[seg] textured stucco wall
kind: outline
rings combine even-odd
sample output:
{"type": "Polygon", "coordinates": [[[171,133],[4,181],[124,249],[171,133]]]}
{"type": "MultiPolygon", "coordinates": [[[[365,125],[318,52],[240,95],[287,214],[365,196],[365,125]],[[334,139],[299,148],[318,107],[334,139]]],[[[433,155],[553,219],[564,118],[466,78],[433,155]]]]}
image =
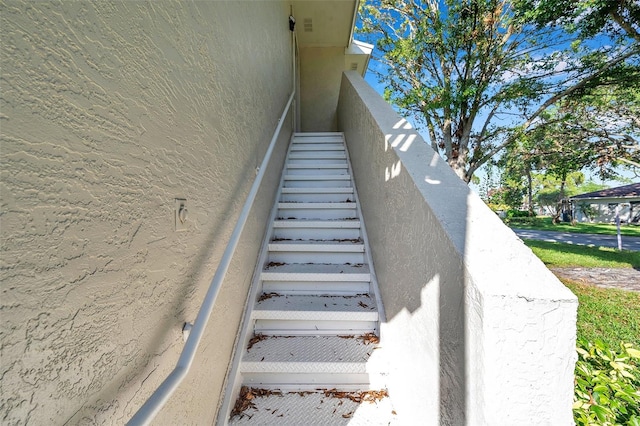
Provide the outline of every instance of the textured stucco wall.
{"type": "Polygon", "coordinates": [[[404,120],[354,71],[343,75],[338,112],[339,129],[345,133],[387,319],[382,326],[382,343],[390,355],[391,372],[389,390],[400,418],[423,424],[477,425],[532,424],[572,424],[573,368],[575,361],[575,328],[577,300],[453,172],[404,120]]]}
{"type": "MultiPolygon", "coordinates": [[[[182,347],[181,324],[193,321],[291,90],[291,39],[287,21],[290,7],[282,2],[127,2],[40,2],[0,1],[2,87],[0,110],[1,150],[0,361],[0,422],[4,424],[123,424],[173,368],[182,347]],[[189,215],[186,231],[174,232],[174,198],[186,198],[189,215]]],[[[213,419],[268,213],[272,203],[291,126],[289,116],[269,171],[228,274],[192,373],[158,419],[158,424],[206,423],[213,419]]]]}
{"type": "Polygon", "coordinates": [[[344,47],[308,47],[301,48],[299,53],[300,61],[300,99],[301,131],[310,132],[337,131],[337,119],[336,112],[342,75],[345,63],[344,47]]]}

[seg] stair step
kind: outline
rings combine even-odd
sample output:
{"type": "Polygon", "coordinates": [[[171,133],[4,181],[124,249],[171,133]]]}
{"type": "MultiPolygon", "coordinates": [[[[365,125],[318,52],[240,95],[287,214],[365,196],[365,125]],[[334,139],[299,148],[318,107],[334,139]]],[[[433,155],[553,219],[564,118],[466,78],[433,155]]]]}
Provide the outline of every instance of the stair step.
{"type": "Polygon", "coordinates": [[[351,176],[348,174],[321,174],[317,175],[295,174],[289,174],[284,176],[284,187],[299,187],[297,188],[306,187],[352,187],[351,180],[351,176]]]}
{"type": "Polygon", "coordinates": [[[335,397],[341,395],[329,390],[323,392],[316,390],[312,392],[286,392],[276,393],[266,396],[257,396],[251,400],[253,405],[243,412],[231,418],[228,424],[233,425],[257,424],[264,425],[306,425],[310,424],[323,425],[380,425],[397,424],[397,418],[393,406],[389,397],[384,397],[374,402],[355,402],[351,399],[344,397],[335,397]]]}
{"type": "Polygon", "coordinates": [[[342,187],[324,188],[320,187],[294,188],[286,187],[282,189],[280,202],[349,202],[354,201],[354,192],[353,187],[342,187]]]}
{"type": "Polygon", "coordinates": [[[329,295],[333,296],[346,295],[353,295],[362,294],[370,291],[370,282],[366,281],[322,281],[324,280],[311,281],[305,280],[301,281],[291,280],[272,280],[263,282],[263,291],[268,293],[273,292],[281,294],[298,295],[329,295]]]}
{"type": "Polygon", "coordinates": [[[352,296],[307,296],[293,295],[263,294],[259,301],[255,305],[252,317],[256,319],[285,319],[298,320],[373,321],[377,320],[378,316],[374,300],[367,294],[352,296]]]}
{"type": "Polygon", "coordinates": [[[368,374],[367,363],[376,346],[353,336],[320,336],[270,337],[266,336],[263,340],[256,341],[244,354],[241,365],[241,371],[243,375],[247,373],[290,374],[330,374],[334,375],[345,374],[368,374]]]}
{"type": "Polygon", "coordinates": [[[291,164],[287,166],[287,174],[291,175],[344,175],[349,174],[348,170],[348,166],[345,164],[319,164],[311,165],[291,164]]]}
{"type": "Polygon", "coordinates": [[[348,175],[337,174],[329,175],[322,174],[314,175],[294,175],[288,174],[283,177],[285,181],[289,180],[296,181],[313,181],[336,180],[345,180],[350,181],[352,176],[348,175]]]}
{"type": "Polygon", "coordinates": [[[311,167],[321,164],[332,164],[347,165],[346,156],[341,158],[335,158],[337,157],[329,158],[318,158],[317,156],[313,158],[303,158],[299,157],[297,158],[293,158],[289,155],[287,164],[296,164],[305,165],[311,167]]]}
{"type": "Polygon", "coordinates": [[[289,160],[309,160],[332,159],[337,159],[346,160],[346,152],[338,152],[330,151],[325,153],[319,152],[309,152],[311,153],[304,152],[296,153],[292,153],[288,155],[289,160]]]}
{"type": "Polygon", "coordinates": [[[370,271],[368,265],[360,263],[338,264],[322,264],[318,263],[304,264],[296,264],[278,263],[278,264],[267,264],[261,274],[261,280],[266,281],[285,280],[302,281],[370,281],[371,277],[370,271]]]}
{"type": "Polygon", "coordinates": [[[260,277],[264,293],[273,292],[284,294],[310,294],[333,295],[354,295],[370,292],[371,275],[367,265],[303,264],[271,264],[266,266],[260,277]]]}
{"type": "Polygon", "coordinates": [[[254,329],[256,333],[285,336],[298,335],[330,335],[363,334],[375,332],[378,319],[378,315],[374,301],[366,294],[351,296],[283,295],[272,293],[264,293],[256,304],[252,313],[252,319],[256,320],[254,329]]]}
{"type": "Polygon", "coordinates": [[[294,169],[300,169],[304,170],[315,169],[347,169],[349,165],[345,164],[318,164],[312,167],[309,166],[309,165],[292,163],[287,165],[287,169],[291,170],[294,169]]]}
{"type": "Polygon", "coordinates": [[[328,221],[312,220],[278,220],[273,222],[273,239],[308,240],[344,240],[360,238],[360,221],[356,220],[347,220],[343,221],[335,220],[328,221]]]}
{"type": "Polygon", "coordinates": [[[269,251],[302,252],[329,253],[364,253],[364,244],[360,241],[331,241],[329,242],[324,240],[316,241],[290,241],[278,241],[269,243],[269,251]]]}
{"type": "Polygon", "coordinates": [[[252,313],[252,319],[256,320],[255,329],[256,333],[272,335],[361,334],[375,332],[378,318],[375,302],[366,294],[351,296],[287,295],[273,293],[264,293],[256,304],[252,313]]]}
{"type": "Polygon", "coordinates": [[[284,187],[286,188],[282,188],[282,193],[293,194],[321,194],[332,193],[353,194],[354,191],[352,187],[340,187],[336,188],[334,187],[330,187],[322,188],[324,187],[304,188],[288,188],[284,187]]]}
{"type": "Polygon", "coordinates": [[[344,151],[345,149],[343,142],[337,142],[311,143],[299,142],[292,144],[291,148],[291,152],[312,151],[324,150],[339,151],[344,151]]]}
{"type": "Polygon", "coordinates": [[[311,132],[305,132],[303,133],[298,133],[294,134],[294,142],[307,141],[316,141],[320,143],[339,140],[340,141],[344,141],[343,133],[337,132],[319,132],[315,133],[311,132]]]}
{"type": "Polygon", "coordinates": [[[351,219],[357,218],[356,203],[293,203],[285,202],[278,205],[278,218],[285,219],[317,219],[328,220],[351,219]]]}
{"type": "Polygon", "coordinates": [[[343,242],[333,242],[329,243],[322,241],[287,241],[285,242],[273,242],[268,245],[269,252],[268,256],[269,262],[294,263],[327,263],[331,264],[364,263],[364,243],[343,242]]]}

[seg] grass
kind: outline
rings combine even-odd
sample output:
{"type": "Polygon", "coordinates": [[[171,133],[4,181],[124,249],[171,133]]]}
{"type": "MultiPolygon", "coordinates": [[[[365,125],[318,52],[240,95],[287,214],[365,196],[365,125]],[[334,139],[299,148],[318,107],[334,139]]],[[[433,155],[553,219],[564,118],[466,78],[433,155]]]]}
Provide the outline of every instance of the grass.
{"type": "Polygon", "coordinates": [[[582,246],[578,245],[531,240],[525,240],[524,242],[546,265],[555,267],[624,268],[640,267],[640,252],[630,251],[626,250],[620,251],[611,248],[582,246]]]}
{"type": "MultiPolygon", "coordinates": [[[[613,348],[618,348],[621,341],[631,343],[636,347],[640,347],[640,293],[613,289],[606,289],[574,282],[562,278],[562,282],[579,298],[578,319],[578,337],[582,337],[593,343],[597,339],[602,340],[613,348]]],[[[614,249],[583,246],[561,243],[555,243],[531,240],[526,240],[525,244],[549,267],[592,267],[623,268],[640,267],[640,252],[626,251],[620,252],[614,249]]]]}
{"type": "Polygon", "coordinates": [[[636,348],[640,348],[640,293],[613,289],[605,289],[573,282],[566,280],[561,280],[578,298],[579,302],[577,326],[578,330],[578,338],[582,337],[593,343],[597,339],[602,340],[612,348],[619,348],[620,342],[632,343],[636,348]]]}
{"type": "MultiPolygon", "coordinates": [[[[574,226],[569,223],[563,223],[553,224],[551,217],[538,217],[533,220],[523,220],[522,222],[512,219],[508,225],[515,228],[574,233],[598,234],[607,235],[617,235],[617,230],[616,225],[611,224],[589,223],[576,223],[574,226]]],[[[621,235],[628,236],[640,237],[640,226],[632,225],[621,225],[621,235]]]]}

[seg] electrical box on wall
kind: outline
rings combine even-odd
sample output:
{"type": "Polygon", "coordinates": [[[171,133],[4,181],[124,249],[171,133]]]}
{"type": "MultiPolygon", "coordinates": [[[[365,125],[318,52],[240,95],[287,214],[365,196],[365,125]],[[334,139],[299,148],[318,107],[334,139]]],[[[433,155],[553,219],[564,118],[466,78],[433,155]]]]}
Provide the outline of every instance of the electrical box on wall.
{"type": "Polygon", "coordinates": [[[175,231],[185,231],[188,227],[187,223],[188,219],[188,213],[186,203],[187,200],[182,198],[176,198],[175,201],[174,215],[175,231]]]}

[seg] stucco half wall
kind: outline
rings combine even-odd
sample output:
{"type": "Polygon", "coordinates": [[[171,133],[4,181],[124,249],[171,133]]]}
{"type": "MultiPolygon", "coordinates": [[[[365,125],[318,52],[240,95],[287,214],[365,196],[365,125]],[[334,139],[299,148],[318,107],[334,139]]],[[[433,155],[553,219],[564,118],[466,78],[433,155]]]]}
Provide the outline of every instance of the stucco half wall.
{"type": "MultiPolygon", "coordinates": [[[[174,367],[183,345],[181,327],[196,315],[293,86],[291,34],[288,27],[289,2],[62,1],[53,3],[13,0],[0,2],[0,26],[2,77],[1,110],[1,225],[0,418],[3,424],[124,424],[174,367]],[[174,232],[175,198],[184,198],[189,213],[184,231],[174,232]]],[[[213,421],[255,263],[277,187],[292,124],[292,113],[287,121],[224,284],[191,373],[154,424],[201,424],[213,421]]]]}
{"type": "Polygon", "coordinates": [[[461,425],[550,424],[572,424],[573,370],[576,358],[575,351],[577,299],[483,203],[401,117],[354,71],[343,74],[338,109],[338,128],[345,133],[387,320],[382,326],[382,343],[390,355],[389,391],[399,416],[409,423],[461,425]]]}

